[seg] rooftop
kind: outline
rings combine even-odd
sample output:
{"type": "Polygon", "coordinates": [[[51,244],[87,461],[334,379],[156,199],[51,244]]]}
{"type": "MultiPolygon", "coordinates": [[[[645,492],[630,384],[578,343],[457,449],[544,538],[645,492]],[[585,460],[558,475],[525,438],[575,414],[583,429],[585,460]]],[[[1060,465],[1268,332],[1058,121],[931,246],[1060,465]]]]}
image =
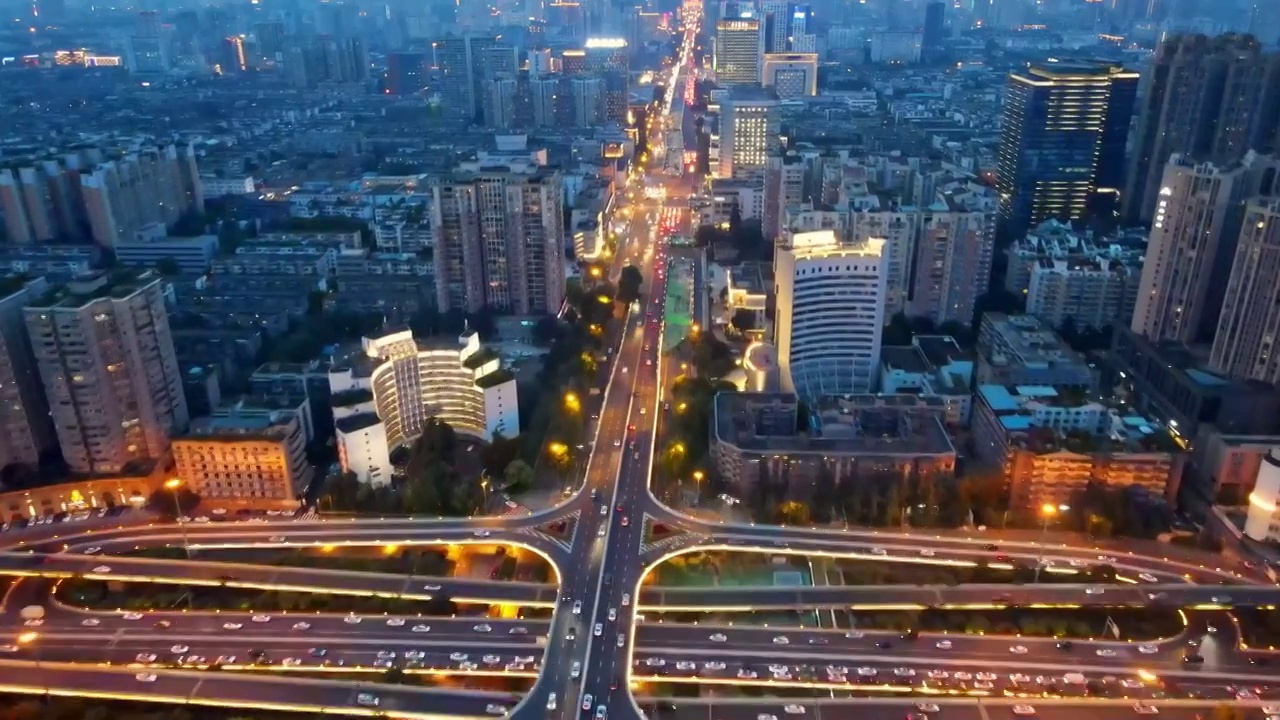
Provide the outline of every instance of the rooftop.
{"type": "Polygon", "coordinates": [[[205,417],[193,420],[188,431],[177,439],[200,439],[232,442],[249,439],[282,439],[294,432],[294,416],[290,413],[283,412],[263,415],[245,415],[233,414],[225,416],[205,417]]]}
{"type": "Polygon", "coordinates": [[[983,316],[979,337],[979,348],[991,365],[1030,365],[1049,366],[1057,364],[1085,364],[1084,358],[1069,347],[1054,330],[1037,317],[1029,315],[1008,315],[1001,313],[988,313],[983,316]]]}
{"type": "Polygon", "coordinates": [[[797,396],[787,393],[740,393],[720,392],[715,399],[713,422],[716,439],[744,450],[763,453],[909,456],[952,455],[956,452],[942,424],[943,404],[940,399],[903,395],[869,395],[827,400],[813,413],[808,434],[796,431],[797,396]]]}
{"type": "Polygon", "coordinates": [[[339,418],[335,420],[335,426],[337,430],[346,433],[357,432],[375,426],[381,422],[376,413],[371,412],[367,412],[339,418]]]}
{"type": "Polygon", "coordinates": [[[118,270],[91,274],[51,287],[42,295],[31,302],[28,307],[42,309],[79,308],[100,299],[123,299],[135,293],[150,284],[159,281],[159,275],[152,269],[124,268],[118,270]]]}

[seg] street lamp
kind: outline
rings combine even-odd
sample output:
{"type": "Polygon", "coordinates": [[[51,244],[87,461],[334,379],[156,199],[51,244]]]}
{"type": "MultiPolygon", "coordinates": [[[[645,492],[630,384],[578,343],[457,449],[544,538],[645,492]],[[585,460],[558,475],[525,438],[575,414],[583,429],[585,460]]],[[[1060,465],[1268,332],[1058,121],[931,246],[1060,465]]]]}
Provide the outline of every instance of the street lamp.
{"type": "Polygon", "coordinates": [[[577,413],[580,409],[580,400],[576,393],[569,392],[564,395],[564,403],[566,408],[572,412],[577,413]]]}
{"type": "Polygon", "coordinates": [[[1039,550],[1034,578],[1034,582],[1038,583],[1041,570],[1043,563],[1044,551],[1048,525],[1051,519],[1058,515],[1059,513],[1068,511],[1071,508],[1065,504],[1060,504],[1044,503],[1040,508],[1040,512],[1042,519],[1042,531],[1039,543],[1039,550]]]}
{"type": "Polygon", "coordinates": [[[174,477],[167,480],[164,484],[164,488],[170,491],[173,498],[175,513],[175,521],[179,524],[185,556],[190,559],[189,541],[181,507],[178,498],[177,491],[184,483],[182,479],[174,477]]]}

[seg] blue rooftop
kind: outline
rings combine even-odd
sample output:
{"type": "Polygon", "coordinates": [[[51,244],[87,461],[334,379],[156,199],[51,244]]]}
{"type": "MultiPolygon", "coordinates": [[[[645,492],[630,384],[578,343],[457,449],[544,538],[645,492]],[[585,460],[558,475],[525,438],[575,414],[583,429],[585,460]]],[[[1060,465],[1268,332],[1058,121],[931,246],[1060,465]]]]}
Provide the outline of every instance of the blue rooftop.
{"type": "Polygon", "coordinates": [[[1190,378],[1201,385],[1207,385],[1211,386],[1228,384],[1230,382],[1224,378],[1204,370],[1193,368],[1189,368],[1184,371],[1190,378]]]}
{"type": "Polygon", "coordinates": [[[990,407],[996,412],[1005,411],[1014,411],[1020,408],[1019,404],[1003,385],[986,384],[979,387],[979,392],[990,407]]]}

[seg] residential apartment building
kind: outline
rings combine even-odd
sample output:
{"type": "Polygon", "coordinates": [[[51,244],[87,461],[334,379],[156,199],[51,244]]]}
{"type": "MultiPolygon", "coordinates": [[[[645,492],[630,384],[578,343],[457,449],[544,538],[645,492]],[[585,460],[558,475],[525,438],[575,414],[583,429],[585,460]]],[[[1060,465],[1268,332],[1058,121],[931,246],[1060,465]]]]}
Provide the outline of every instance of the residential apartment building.
{"type": "Polygon", "coordinates": [[[783,388],[805,398],[871,392],[876,384],[883,327],[886,278],[885,241],[875,239],[859,245],[843,244],[831,230],[793,235],[789,245],[778,245],[775,254],[775,311],[774,334],[783,388]]]}
{"type": "Polygon", "coordinates": [[[18,465],[32,470],[39,465],[43,457],[58,445],[24,319],[24,306],[47,291],[48,283],[42,278],[28,280],[19,276],[3,279],[0,301],[0,468],[18,465]]]}
{"type": "Polygon", "coordinates": [[[1038,318],[1028,315],[1008,315],[1001,313],[985,313],[982,318],[977,346],[977,383],[1004,385],[1046,385],[1091,388],[1094,384],[1093,373],[1083,357],[1071,349],[1052,328],[1038,318]]]}
{"type": "Polygon", "coordinates": [[[163,458],[173,433],[185,429],[189,421],[179,369],[170,333],[161,278],[152,271],[126,272],[88,277],[57,286],[30,301],[25,310],[25,319],[64,459],[73,472],[92,475],[121,474],[133,462],[163,458]]]}
{"type": "Polygon", "coordinates": [[[1274,385],[1280,384],[1280,199],[1257,197],[1247,204],[1242,222],[1210,357],[1210,367],[1231,376],[1264,382],[1274,385]]]}
{"type": "Polygon", "coordinates": [[[80,173],[80,187],[93,240],[104,247],[113,248],[117,242],[131,242],[147,226],[157,223],[170,227],[188,212],[203,212],[203,193],[194,153],[190,145],[163,144],[158,146],[141,148],[102,162],[80,173]]]}
{"type": "Polygon", "coordinates": [[[435,267],[437,306],[442,312],[454,308],[473,313],[484,307],[520,315],[555,314],[563,302],[565,285],[564,254],[564,190],[560,172],[539,167],[525,168],[490,166],[471,172],[459,172],[433,179],[432,226],[436,230],[435,267]]]}
{"type": "Polygon", "coordinates": [[[939,398],[946,408],[945,420],[949,427],[967,427],[970,421],[974,367],[973,356],[963,351],[953,337],[940,335],[916,335],[909,346],[882,346],[881,351],[881,366],[877,391],[887,395],[916,393],[939,398]]]}
{"type": "Polygon", "coordinates": [[[1074,387],[1057,387],[1050,385],[979,385],[975,396],[972,425],[973,442],[979,458],[1002,465],[1009,485],[1011,507],[1033,510],[1045,503],[1067,503],[1091,482],[1120,487],[1138,486],[1171,502],[1177,495],[1185,455],[1167,428],[1124,407],[1109,406],[1074,387]]]}
{"type": "Polygon", "coordinates": [[[190,489],[202,498],[212,501],[290,500],[301,496],[312,479],[312,469],[305,458],[306,439],[299,419],[295,413],[281,412],[264,416],[232,414],[222,417],[204,417],[193,421],[188,431],[172,439],[172,449],[176,475],[185,481],[190,489]]]}
{"type": "Polygon", "coordinates": [[[789,393],[734,392],[716,394],[712,414],[711,452],[720,475],[741,497],[750,493],[753,486],[766,479],[774,485],[786,485],[786,496],[807,501],[820,474],[827,472],[836,483],[854,477],[861,483],[875,479],[892,480],[896,483],[923,480],[945,481],[955,477],[956,450],[942,423],[944,411],[937,399],[907,395],[887,396],[865,395],[825,399],[809,408],[817,419],[806,434],[797,432],[798,397],[789,393]]]}

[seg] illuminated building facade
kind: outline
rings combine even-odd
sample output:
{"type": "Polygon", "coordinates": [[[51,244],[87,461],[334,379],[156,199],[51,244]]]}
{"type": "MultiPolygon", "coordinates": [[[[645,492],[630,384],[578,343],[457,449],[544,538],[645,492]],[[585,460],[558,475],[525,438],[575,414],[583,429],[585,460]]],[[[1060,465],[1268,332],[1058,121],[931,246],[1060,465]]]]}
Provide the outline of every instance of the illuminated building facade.
{"type": "Polygon", "coordinates": [[[329,379],[340,456],[344,469],[355,472],[362,481],[380,484],[390,479],[389,451],[418,437],[432,417],[448,423],[456,432],[488,441],[497,433],[514,438],[520,431],[516,380],[509,370],[502,368],[499,354],[481,346],[478,334],[470,331],[459,338],[457,344],[419,343],[408,330],[363,340],[365,355],[349,366],[332,368],[329,379]]]}
{"type": "Polygon", "coordinates": [[[172,448],[176,474],[194,492],[206,500],[243,499],[287,500],[299,496],[311,481],[312,470],[305,457],[306,437],[297,414],[285,411],[276,414],[241,416],[234,413],[223,417],[206,417],[194,421],[188,432],[173,439],[172,448]]]}
{"type": "Polygon", "coordinates": [[[782,99],[817,95],[817,55],[812,53],[772,53],[764,56],[763,85],[773,88],[778,97],[782,99]]]}
{"type": "Polygon", "coordinates": [[[764,30],[759,19],[722,19],[716,23],[714,66],[717,82],[721,85],[756,85],[760,83],[764,50],[764,30]]]}
{"type": "Polygon", "coordinates": [[[777,153],[780,141],[780,103],[771,90],[746,87],[732,88],[721,106],[722,113],[720,142],[719,175],[724,178],[762,178],[769,156],[777,153]]]}
{"type": "Polygon", "coordinates": [[[608,123],[625,124],[629,101],[629,65],[628,44],[626,40],[621,38],[602,38],[588,38],[585,44],[585,70],[601,79],[603,92],[602,120],[608,123]]]}
{"type": "Polygon", "coordinates": [[[1071,220],[1085,217],[1087,210],[1109,217],[1116,206],[1123,177],[1126,141],[1137,89],[1138,74],[1115,64],[1071,61],[1036,64],[1008,76],[1001,137],[997,161],[997,175],[1001,206],[1001,222],[1011,237],[1019,237],[1026,229],[1047,219],[1071,220]]]}
{"type": "Polygon", "coordinates": [[[886,271],[885,240],[872,239],[861,245],[843,245],[832,230],[794,234],[789,245],[778,245],[775,254],[776,303],[774,333],[783,388],[804,398],[872,392],[876,386],[885,307],[886,271]]]}

